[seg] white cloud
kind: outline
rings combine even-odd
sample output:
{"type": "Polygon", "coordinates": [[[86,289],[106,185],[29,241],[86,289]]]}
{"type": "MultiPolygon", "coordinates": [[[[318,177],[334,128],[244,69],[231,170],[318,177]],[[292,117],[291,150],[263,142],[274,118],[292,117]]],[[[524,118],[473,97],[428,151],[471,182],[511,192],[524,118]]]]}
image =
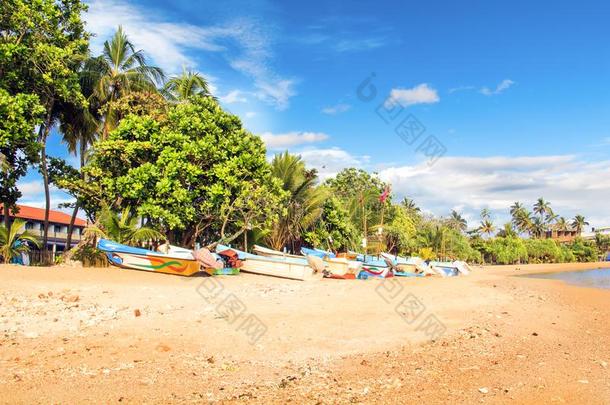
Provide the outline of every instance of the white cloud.
{"type": "Polygon", "coordinates": [[[323,108],[322,113],[330,115],[334,115],[342,113],[348,111],[351,107],[351,105],[343,103],[341,103],[336,105],[323,108]]]}
{"type": "Polygon", "coordinates": [[[493,90],[487,87],[485,87],[481,88],[480,93],[485,95],[487,96],[496,95],[500,94],[515,84],[515,82],[509,79],[505,79],[497,85],[495,89],[493,90]]]}
{"type": "Polygon", "coordinates": [[[122,25],[130,39],[138,49],[143,49],[153,60],[158,65],[171,74],[179,72],[183,66],[196,66],[195,60],[189,56],[192,51],[199,51],[221,53],[233,69],[251,78],[261,98],[280,109],[287,108],[290,97],[295,95],[294,80],[281,77],[270,67],[273,54],[271,47],[273,39],[266,25],[249,19],[239,19],[212,26],[198,26],[190,24],[168,22],[163,16],[155,14],[146,8],[128,4],[117,0],[94,0],[89,3],[89,11],[85,17],[88,29],[98,36],[92,40],[93,53],[100,53],[104,41],[114,33],[118,25],[122,25]]]}
{"type": "Polygon", "coordinates": [[[292,132],[280,134],[275,134],[267,132],[260,135],[263,140],[266,144],[268,148],[273,149],[286,148],[298,145],[320,142],[328,139],[328,135],[320,132],[292,132]]]}
{"type": "Polygon", "coordinates": [[[456,92],[467,91],[475,89],[475,87],[473,86],[457,86],[459,87],[451,88],[448,91],[449,94],[452,94],[456,92]]]}
{"type": "Polygon", "coordinates": [[[393,184],[393,189],[400,197],[407,196],[414,198],[421,207],[429,209],[437,215],[447,215],[454,206],[463,206],[471,218],[477,218],[480,209],[487,207],[495,211],[499,225],[508,219],[508,209],[516,200],[531,205],[540,196],[550,201],[557,214],[570,218],[579,213],[589,218],[592,225],[610,224],[610,213],[607,208],[607,202],[610,198],[610,184],[599,180],[610,178],[610,161],[595,163],[590,163],[569,155],[554,156],[508,157],[443,157],[431,168],[424,162],[410,166],[386,168],[380,172],[380,178],[393,184]]]}
{"type": "Polygon", "coordinates": [[[245,103],[248,101],[243,92],[239,90],[233,90],[223,96],[219,96],[218,98],[221,102],[226,104],[239,103],[245,103]]]}
{"type": "Polygon", "coordinates": [[[392,89],[386,103],[392,104],[395,103],[400,103],[401,105],[406,107],[411,105],[422,104],[430,104],[437,103],[441,100],[436,90],[430,87],[425,82],[409,89],[404,89],[400,88],[392,89]]]}
{"type": "Polygon", "coordinates": [[[345,168],[351,167],[360,168],[366,168],[370,161],[370,157],[365,155],[361,156],[356,156],[342,149],[336,148],[316,149],[309,149],[296,153],[300,155],[309,167],[317,169],[320,182],[335,175],[345,168]]]}
{"type": "Polygon", "coordinates": [[[257,113],[252,111],[249,111],[245,113],[245,117],[248,118],[252,118],[257,115],[257,113]]]}

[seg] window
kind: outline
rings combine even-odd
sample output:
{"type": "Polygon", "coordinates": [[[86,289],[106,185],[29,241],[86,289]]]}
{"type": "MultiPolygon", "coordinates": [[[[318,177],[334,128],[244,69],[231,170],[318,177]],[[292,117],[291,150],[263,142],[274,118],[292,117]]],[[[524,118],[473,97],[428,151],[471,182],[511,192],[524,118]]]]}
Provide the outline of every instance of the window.
{"type": "Polygon", "coordinates": [[[27,223],[26,221],[25,228],[27,230],[33,230],[34,228],[34,223],[28,221],[27,223]]]}
{"type": "Polygon", "coordinates": [[[57,225],[54,225],[54,232],[56,233],[60,233],[61,231],[61,226],[57,225]]]}

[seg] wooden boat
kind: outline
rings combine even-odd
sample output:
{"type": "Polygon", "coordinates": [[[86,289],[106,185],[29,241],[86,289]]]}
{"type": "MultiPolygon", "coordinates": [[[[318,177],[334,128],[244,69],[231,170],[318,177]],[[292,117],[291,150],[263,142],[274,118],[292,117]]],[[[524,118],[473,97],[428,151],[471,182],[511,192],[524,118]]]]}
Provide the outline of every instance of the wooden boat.
{"type": "Polygon", "coordinates": [[[394,276],[394,272],[388,267],[383,268],[379,268],[367,266],[363,266],[362,270],[358,274],[357,278],[365,280],[371,278],[389,278],[394,276]]]}
{"type": "Polygon", "coordinates": [[[253,247],[253,251],[258,255],[268,257],[285,257],[301,259],[303,258],[303,256],[290,254],[272,249],[268,248],[258,245],[254,245],[253,247]]]}
{"type": "Polygon", "coordinates": [[[243,266],[239,269],[244,272],[298,280],[308,280],[314,278],[314,270],[308,264],[306,258],[294,258],[268,257],[252,254],[218,244],[215,251],[220,252],[229,249],[235,251],[238,255],[239,259],[243,261],[243,266]]]}
{"type": "Polygon", "coordinates": [[[410,257],[408,258],[397,256],[392,255],[388,253],[381,253],[380,257],[381,256],[384,260],[388,266],[393,267],[396,273],[408,273],[429,275],[433,275],[437,274],[434,270],[429,267],[421,258],[417,257],[410,257]]]}
{"type": "Polygon", "coordinates": [[[98,243],[98,249],[106,253],[107,258],[112,265],[123,268],[161,273],[189,276],[200,272],[200,265],[188,250],[179,248],[166,254],[145,249],[127,246],[111,241],[102,238],[98,243]]]}

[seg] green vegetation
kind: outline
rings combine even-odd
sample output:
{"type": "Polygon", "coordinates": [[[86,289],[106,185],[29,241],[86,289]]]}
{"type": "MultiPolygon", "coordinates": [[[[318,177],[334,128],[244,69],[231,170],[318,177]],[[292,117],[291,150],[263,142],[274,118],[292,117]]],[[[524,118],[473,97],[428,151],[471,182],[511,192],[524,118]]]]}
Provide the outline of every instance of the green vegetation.
{"type": "MultiPolygon", "coordinates": [[[[546,237],[549,232],[575,230],[580,232],[589,224],[580,214],[571,221],[555,214],[549,202],[540,197],[529,211],[520,201],[510,207],[511,223],[497,226],[489,209],[482,209],[476,228],[470,228],[464,215],[454,209],[446,218],[428,215],[409,197],[395,204],[390,187],[375,174],[349,167],[323,183],[301,158],[287,152],[276,155],[270,163],[262,139],[244,129],[239,118],[223,110],[211,92],[207,79],[200,73],[184,69],[182,73],[167,80],[163,71],[149,63],[143,50],[136,50],[121,26],[104,45],[101,55],[89,55],[89,34],[85,31],[81,16],[86,7],[78,0],[7,0],[0,11],[0,199],[6,212],[21,197],[16,185],[29,166],[36,166],[43,175],[48,207],[50,182],[74,196],[72,224],[81,209],[92,223],[75,257],[83,259],[97,254],[93,245],[96,237],[107,237],[122,243],[136,244],[155,239],[190,247],[218,242],[235,243],[246,249],[253,243],[263,243],[275,249],[297,252],[304,244],[332,250],[387,251],[402,255],[418,255],[425,259],[454,259],[499,264],[584,261],[595,260],[610,247],[608,238],[599,237],[594,241],[574,240],[564,245],[546,237]],[[50,129],[56,125],[69,152],[81,160],[78,168],[46,155],[46,142],[50,129]]],[[[4,246],[12,250],[16,222],[6,234],[4,246]]]]}
{"type": "Polygon", "coordinates": [[[0,256],[2,256],[4,263],[10,263],[11,259],[17,256],[23,252],[28,252],[30,249],[29,245],[30,243],[40,248],[40,242],[37,236],[27,231],[21,231],[25,225],[25,221],[16,218],[8,229],[5,225],[0,225],[0,256]]]}

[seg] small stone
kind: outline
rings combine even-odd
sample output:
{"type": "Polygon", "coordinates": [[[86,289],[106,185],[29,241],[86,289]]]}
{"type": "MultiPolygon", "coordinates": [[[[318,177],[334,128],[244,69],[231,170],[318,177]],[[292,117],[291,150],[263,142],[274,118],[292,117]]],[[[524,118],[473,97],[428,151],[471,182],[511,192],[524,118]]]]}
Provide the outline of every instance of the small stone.
{"type": "Polygon", "coordinates": [[[608,364],[607,362],[603,361],[599,361],[600,366],[604,368],[607,368],[608,364]]]}
{"type": "Polygon", "coordinates": [[[211,358],[210,356],[207,360],[208,363],[210,364],[214,364],[215,362],[215,360],[213,356],[211,358]]]}
{"type": "Polygon", "coordinates": [[[532,333],[532,336],[538,336],[538,334],[539,333],[536,332],[532,333]]]}
{"type": "Polygon", "coordinates": [[[141,311],[139,309],[135,309],[134,312],[135,317],[140,317],[141,315],[141,311]]]}
{"type": "Polygon", "coordinates": [[[479,388],[479,392],[483,394],[487,394],[489,393],[489,389],[485,387],[481,387],[483,388],[479,388]]]}

